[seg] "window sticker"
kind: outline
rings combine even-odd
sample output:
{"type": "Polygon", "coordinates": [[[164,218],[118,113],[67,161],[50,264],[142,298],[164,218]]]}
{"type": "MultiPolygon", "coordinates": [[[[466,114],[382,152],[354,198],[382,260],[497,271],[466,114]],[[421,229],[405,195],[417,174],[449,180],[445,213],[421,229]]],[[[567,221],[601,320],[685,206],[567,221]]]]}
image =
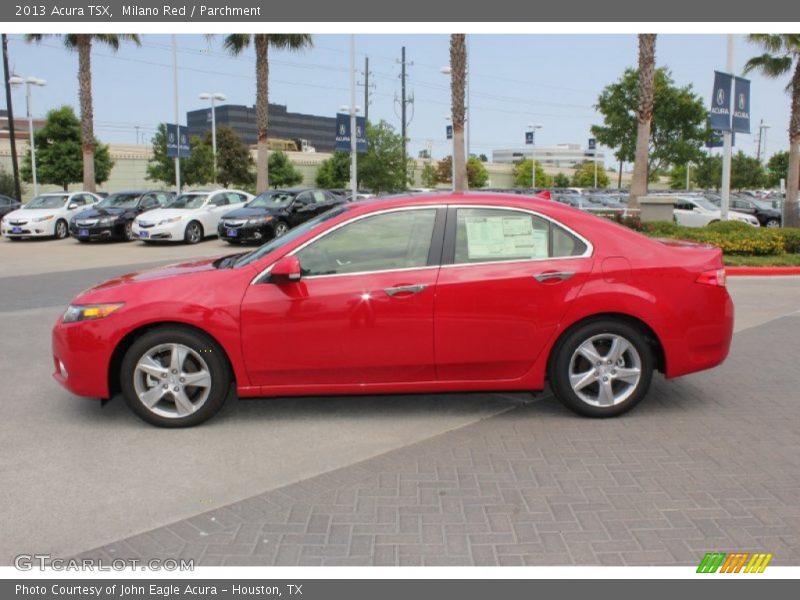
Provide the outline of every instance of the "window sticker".
{"type": "Polygon", "coordinates": [[[547,257],[548,234],[547,230],[534,229],[531,218],[526,216],[494,216],[492,217],[465,217],[465,222],[467,237],[467,251],[469,260],[481,260],[492,259],[503,260],[514,259],[543,258],[547,257]]]}

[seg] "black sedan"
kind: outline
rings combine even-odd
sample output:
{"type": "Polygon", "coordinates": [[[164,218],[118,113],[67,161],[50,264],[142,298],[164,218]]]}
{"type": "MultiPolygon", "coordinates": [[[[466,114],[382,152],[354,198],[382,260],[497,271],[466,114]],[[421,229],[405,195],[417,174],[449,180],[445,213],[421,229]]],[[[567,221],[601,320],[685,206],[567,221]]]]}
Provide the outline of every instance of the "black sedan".
{"type": "MultiPolygon", "coordinates": [[[[780,209],[774,207],[772,202],[755,199],[740,195],[733,195],[730,199],[730,204],[729,208],[734,211],[749,214],[755,216],[761,226],[773,228],[780,227],[782,222],[782,214],[780,209]]],[[[718,194],[705,194],[705,197],[716,205],[720,207],[722,197],[718,194]]]]}
{"type": "Polygon", "coordinates": [[[300,189],[273,190],[262,193],[243,207],[227,213],[221,218],[218,227],[219,238],[233,244],[252,242],[261,243],[283,235],[292,228],[336,206],[345,202],[344,198],[325,190],[304,188],[300,189]]]}
{"type": "Polygon", "coordinates": [[[131,230],[135,217],[144,212],[166,205],[173,196],[172,192],[140,190],[132,190],[111,194],[92,207],[80,212],[71,219],[69,226],[70,234],[80,242],[87,242],[93,240],[129,240],[136,239],[131,230]]]}
{"type": "Polygon", "coordinates": [[[11,212],[20,208],[21,207],[21,203],[14,199],[5,195],[0,194],[0,218],[11,212]]]}

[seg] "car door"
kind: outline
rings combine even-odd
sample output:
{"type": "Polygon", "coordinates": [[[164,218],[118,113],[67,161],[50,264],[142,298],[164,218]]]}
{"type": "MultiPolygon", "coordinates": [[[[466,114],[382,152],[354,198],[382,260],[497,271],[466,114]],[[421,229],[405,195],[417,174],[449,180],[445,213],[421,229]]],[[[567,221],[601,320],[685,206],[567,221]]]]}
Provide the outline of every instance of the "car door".
{"type": "Polygon", "coordinates": [[[311,192],[307,191],[297,195],[288,209],[288,218],[290,227],[294,227],[312,218],[315,214],[317,209],[314,196],[311,192]]]}
{"type": "Polygon", "coordinates": [[[206,235],[216,234],[217,227],[219,220],[224,213],[230,211],[230,201],[227,192],[219,192],[211,196],[202,214],[202,219],[203,225],[206,235]]]}
{"type": "Polygon", "coordinates": [[[698,212],[694,204],[686,200],[680,200],[675,203],[674,210],[674,214],[678,224],[690,227],[699,227],[705,225],[703,215],[698,212]]]}
{"type": "Polygon", "coordinates": [[[391,210],[355,219],[330,231],[292,253],[299,258],[303,274],[301,281],[290,283],[253,283],[246,292],[241,307],[242,349],[248,372],[253,384],[264,386],[319,385],[347,386],[384,382],[434,381],[433,312],[445,211],[434,206],[391,210]]]}
{"type": "Polygon", "coordinates": [[[527,210],[490,207],[450,207],[442,267],[437,283],[434,338],[438,379],[447,381],[518,380],[528,371],[553,334],[570,301],[586,281],[592,269],[591,244],[557,223],[527,210]]]}

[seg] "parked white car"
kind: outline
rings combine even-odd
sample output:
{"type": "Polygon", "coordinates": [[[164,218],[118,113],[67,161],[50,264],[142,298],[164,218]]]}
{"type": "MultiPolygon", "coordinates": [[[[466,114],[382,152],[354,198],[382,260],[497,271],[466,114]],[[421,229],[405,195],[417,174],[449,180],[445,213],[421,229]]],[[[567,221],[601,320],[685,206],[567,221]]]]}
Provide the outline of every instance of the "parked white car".
{"type": "Polygon", "coordinates": [[[3,236],[13,240],[36,237],[53,237],[57,239],[63,239],[69,236],[68,222],[75,214],[99,202],[101,198],[89,192],[79,191],[75,192],[67,192],[49,193],[38,195],[22,207],[4,216],[0,225],[0,230],[3,236]]]}
{"type": "MultiPolygon", "coordinates": [[[[690,227],[703,227],[713,222],[721,221],[721,210],[707,199],[701,196],[690,196],[677,196],[674,206],[674,213],[676,220],[679,225],[690,227]]],[[[730,210],[728,214],[730,220],[740,221],[755,227],[761,226],[755,216],[730,210]]]]}
{"type": "Polygon", "coordinates": [[[179,195],[163,208],[150,211],[136,218],[132,227],[133,234],[144,242],[165,241],[195,244],[207,237],[217,235],[217,227],[221,216],[230,211],[241,207],[246,203],[253,199],[252,195],[239,190],[220,189],[220,190],[202,190],[187,192],[179,195]]]}

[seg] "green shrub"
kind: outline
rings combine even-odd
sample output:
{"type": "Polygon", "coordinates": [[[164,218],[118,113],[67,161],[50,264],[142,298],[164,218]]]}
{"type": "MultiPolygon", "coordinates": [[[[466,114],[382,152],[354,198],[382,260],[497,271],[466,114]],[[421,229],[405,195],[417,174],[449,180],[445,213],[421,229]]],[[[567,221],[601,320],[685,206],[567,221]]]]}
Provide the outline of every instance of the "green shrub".
{"type": "Polygon", "coordinates": [[[795,254],[800,254],[800,228],[786,228],[778,230],[784,241],[784,248],[786,253],[795,254]]]}
{"type": "Polygon", "coordinates": [[[733,234],[739,232],[744,232],[752,231],[754,228],[750,225],[741,221],[735,221],[732,220],[728,221],[718,221],[710,224],[704,229],[723,234],[733,234]]]}

